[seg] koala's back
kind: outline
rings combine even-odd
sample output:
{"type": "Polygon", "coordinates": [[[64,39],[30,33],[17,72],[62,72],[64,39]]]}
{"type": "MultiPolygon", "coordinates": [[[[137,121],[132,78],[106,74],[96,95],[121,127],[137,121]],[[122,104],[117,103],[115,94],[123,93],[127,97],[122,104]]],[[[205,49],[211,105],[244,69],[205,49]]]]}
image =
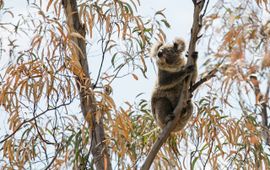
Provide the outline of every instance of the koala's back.
{"type": "Polygon", "coordinates": [[[164,86],[157,84],[152,94],[152,101],[158,100],[160,98],[167,98],[170,102],[171,103],[173,108],[175,108],[177,104],[181,93],[181,88],[182,84],[180,81],[172,86],[167,86],[166,88],[166,85],[164,86]]]}

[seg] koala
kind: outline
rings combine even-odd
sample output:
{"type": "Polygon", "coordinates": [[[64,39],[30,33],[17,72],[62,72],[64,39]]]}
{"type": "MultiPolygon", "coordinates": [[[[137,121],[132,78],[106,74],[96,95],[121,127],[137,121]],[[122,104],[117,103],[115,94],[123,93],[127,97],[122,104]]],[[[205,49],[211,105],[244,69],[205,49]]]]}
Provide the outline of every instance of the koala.
{"type": "MultiPolygon", "coordinates": [[[[166,125],[168,121],[172,120],[175,116],[173,112],[177,105],[181,95],[189,94],[188,89],[183,89],[183,86],[189,76],[193,76],[191,81],[195,81],[197,74],[197,69],[195,65],[186,66],[186,61],[182,54],[185,49],[185,44],[183,40],[178,38],[171,44],[164,44],[160,42],[153,46],[151,50],[150,56],[156,60],[156,64],[158,69],[158,75],[157,79],[151,98],[151,107],[153,116],[158,125],[162,128],[166,125]]],[[[187,101],[184,105],[181,115],[180,121],[177,125],[173,131],[175,132],[183,129],[186,124],[191,116],[193,110],[193,106],[191,101],[187,101]]],[[[192,55],[195,61],[197,58],[197,52],[192,55]]]]}

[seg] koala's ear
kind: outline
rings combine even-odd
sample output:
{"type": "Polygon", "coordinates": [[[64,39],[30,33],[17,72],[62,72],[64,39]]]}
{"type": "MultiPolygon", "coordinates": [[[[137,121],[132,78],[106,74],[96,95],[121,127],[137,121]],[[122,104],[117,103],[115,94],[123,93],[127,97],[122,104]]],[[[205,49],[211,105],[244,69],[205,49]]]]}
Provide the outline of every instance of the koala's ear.
{"type": "Polygon", "coordinates": [[[185,44],[184,40],[180,38],[176,38],[173,44],[174,49],[178,51],[183,52],[185,49],[185,44]]]}
{"type": "Polygon", "coordinates": [[[161,46],[163,46],[163,43],[161,42],[160,42],[156,43],[156,44],[152,46],[150,53],[150,57],[156,57],[161,46]]]}

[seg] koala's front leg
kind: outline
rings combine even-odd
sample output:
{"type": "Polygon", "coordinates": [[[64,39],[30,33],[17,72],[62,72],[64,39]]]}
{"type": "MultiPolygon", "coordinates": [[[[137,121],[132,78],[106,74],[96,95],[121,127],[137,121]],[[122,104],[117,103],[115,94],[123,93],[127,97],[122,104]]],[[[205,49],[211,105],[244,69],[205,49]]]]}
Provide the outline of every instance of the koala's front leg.
{"type": "Polygon", "coordinates": [[[198,57],[198,52],[196,51],[192,53],[192,57],[194,61],[197,61],[198,57]]]}
{"type": "MultiPolygon", "coordinates": [[[[196,51],[195,50],[192,54],[192,59],[196,61],[197,61],[198,56],[198,52],[196,51]]],[[[189,56],[189,52],[186,52],[185,56],[188,57],[189,56]]]]}
{"type": "Polygon", "coordinates": [[[167,98],[163,97],[164,98],[159,98],[156,102],[155,107],[154,105],[156,119],[157,123],[163,128],[168,122],[169,121],[173,119],[174,119],[173,110],[172,104],[171,103],[167,98]]]}

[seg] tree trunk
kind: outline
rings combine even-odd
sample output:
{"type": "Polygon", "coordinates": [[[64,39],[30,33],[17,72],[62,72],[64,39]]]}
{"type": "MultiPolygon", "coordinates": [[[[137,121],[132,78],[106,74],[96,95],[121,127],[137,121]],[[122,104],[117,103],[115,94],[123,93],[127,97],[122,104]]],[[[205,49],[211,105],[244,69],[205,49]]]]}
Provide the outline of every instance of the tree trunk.
{"type": "Polygon", "coordinates": [[[63,5],[70,33],[79,33],[81,37],[75,36],[70,40],[75,44],[76,49],[74,50],[75,52],[76,61],[78,61],[80,70],[81,70],[83,74],[77,75],[76,80],[77,87],[79,91],[80,100],[80,104],[82,112],[85,118],[88,123],[91,133],[91,152],[94,159],[94,162],[97,170],[112,170],[111,165],[110,158],[105,142],[105,136],[102,118],[98,123],[95,117],[95,115],[97,108],[95,97],[91,87],[91,80],[89,75],[89,71],[86,52],[85,31],[83,24],[81,24],[78,14],[77,4],[76,0],[62,0],[62,5],[63,5]]]}

